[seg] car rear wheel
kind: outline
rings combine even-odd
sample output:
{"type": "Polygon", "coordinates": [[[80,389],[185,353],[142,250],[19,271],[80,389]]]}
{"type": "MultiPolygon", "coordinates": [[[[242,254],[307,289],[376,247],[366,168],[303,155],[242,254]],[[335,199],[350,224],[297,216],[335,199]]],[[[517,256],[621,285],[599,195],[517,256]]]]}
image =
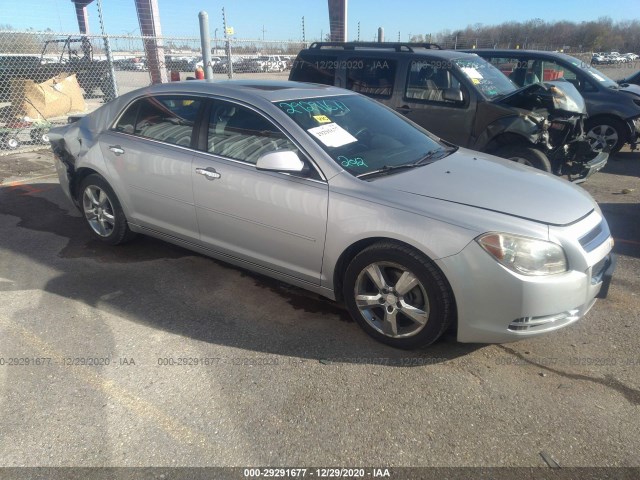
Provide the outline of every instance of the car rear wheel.
{"type": "Polygon", "coordinates": [[[79,201],[86,221],[94,237],[108,244],[115,245],[127,242],[136,235],[129,228],[126,218],[116,195],[107,182],[100,176],[95,173],[86,177],[82,182],[79,190],[80,194],[79,201]]]}
{"type": "Polygon", "coordinates": [[[345,274],[343,292],[347,308],[354,319],[367,333],[377,340],[397,348],[409,349],[429,345],[437,340],[451,323],[454,316],[454,301],[449,285],[442,273],[429,259],[408,247],[393,243],[377,243],[360,252],[350,263],[345,274]]]}
{"type": "Polygon", "coordinates": [[[501,148],[493,153],[497,156],[547,172],[551,172],[551,165],[548,158],[544,153],[537,149],[532,147],[521,145],[510,145],[501,148]]]}
{"type": "Polygon", "coordinates": [[[592,121],[587,121],[586,128],[587,133],[586,137],[593,151],[598,153],[603,151],[612,154],[617,153],[626,142],[625,126],[621,121],[614,118],[605,118],[592,121]]]}

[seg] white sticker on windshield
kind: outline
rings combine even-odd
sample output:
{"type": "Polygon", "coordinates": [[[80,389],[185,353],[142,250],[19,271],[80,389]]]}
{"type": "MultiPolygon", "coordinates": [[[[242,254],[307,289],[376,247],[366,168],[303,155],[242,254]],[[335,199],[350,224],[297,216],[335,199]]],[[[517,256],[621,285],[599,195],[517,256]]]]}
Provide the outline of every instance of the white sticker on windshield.
{"type": "Polygon", "coordinates": [[[346,130],[337,124],[335,123],[331,123],[308,129],[308,132],[317,138],[324,144],[329,147],[338,147],[358,141],[357,139],[346,130]]]}
{"type": "Polygon", "coordinates": [[[466,76],[471,79],[482,79],[483,77],[479,71],[476,68],[472,67],[461,67],[461,69],[466,76]]]}

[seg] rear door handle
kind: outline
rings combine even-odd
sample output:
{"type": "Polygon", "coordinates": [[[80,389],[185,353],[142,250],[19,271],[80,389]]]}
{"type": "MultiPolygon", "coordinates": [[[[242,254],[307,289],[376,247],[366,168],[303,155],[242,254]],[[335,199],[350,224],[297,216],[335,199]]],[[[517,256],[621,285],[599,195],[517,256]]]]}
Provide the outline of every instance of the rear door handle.
{"type": "Polygon", "coordinates": [[[109,150],[113,152],[116,156],[118,156],[125,153],[124,149],[119,145],[115,145],[113,146],[109,146],[109,150]]]}
{"type": "Polygon", "coordinates": [[[214,168],[210,167],[206,168],[197,168],[195,169],[196,173],[203,175],[204,175],[207,180],[214,180],[220,178],[221,178],[221,174],[217,172],[214,168]]]}
{"type": "Polygon", "coordinates": [[[396,108],[396,110],[403,114],[410,113],[414,110],[413,109],[406,105],[404,105],[401,107],[396,108]]]}

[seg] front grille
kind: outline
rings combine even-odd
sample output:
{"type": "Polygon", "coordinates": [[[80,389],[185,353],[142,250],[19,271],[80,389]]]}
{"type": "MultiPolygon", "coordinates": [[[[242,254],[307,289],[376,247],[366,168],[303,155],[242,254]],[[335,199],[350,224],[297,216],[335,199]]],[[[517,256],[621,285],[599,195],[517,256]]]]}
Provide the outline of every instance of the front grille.
{"type": "Polygon", "coordinates": [[[579,239],[579,242],[583,248],[586,252],[590,252],[594,250],[610,237],[610,232],[607,223],[603,220],[595,227],[585,235],[579,239]]]}
{"type": "Polygon", "coordinates": [[[563,326],[576,320],[580,317],[577,316],[579,310],[575,309],[569,311],[547,316],[529,317],[523,317],[516,319],[510,323],[508,329],[511,331],[529,331],[544,330],[548,328],[563,326]]]}

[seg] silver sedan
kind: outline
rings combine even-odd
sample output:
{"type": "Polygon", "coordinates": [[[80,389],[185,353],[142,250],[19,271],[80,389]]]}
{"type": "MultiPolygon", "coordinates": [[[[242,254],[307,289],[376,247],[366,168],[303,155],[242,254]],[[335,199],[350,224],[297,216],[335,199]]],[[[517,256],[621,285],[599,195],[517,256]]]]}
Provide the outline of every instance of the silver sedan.
{"type": "Polygon", "coordinates": [[[432,344],[446,329],[456,329],[459,342],[508,342],[549,332],[576,322],[607,290],[615,263],[608,225],[594,200],[580,188],[551,175],[510,162],[450,145],[373,100],[338,88],[289,82],[240,81],[218,82],[201,81],[157,85],[123,95],[76,122],[50,130],[61,187],[83,214],[94,237],[113,245],[127,242],[137,233],[151,235],[344,302],[352,317],[374,338],[398,348],[412,348],[432,344]]]}

